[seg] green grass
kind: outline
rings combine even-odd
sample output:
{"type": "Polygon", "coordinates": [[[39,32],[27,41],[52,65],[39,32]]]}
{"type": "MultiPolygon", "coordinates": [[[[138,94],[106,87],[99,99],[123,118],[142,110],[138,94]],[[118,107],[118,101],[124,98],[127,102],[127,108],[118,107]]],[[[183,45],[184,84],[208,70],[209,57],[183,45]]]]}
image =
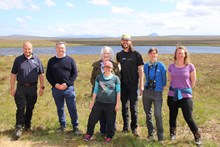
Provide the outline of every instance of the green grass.
{"type": "MultiPolygon", "coordinates": [[[[67,115],[67,131],[63,134],[57,134],[54,130],[59,126],[55,103],[51,94],[50,84],[45,79],[45,92],[43,96],[38,98],[34,111],[32,121],[33,133],[29,134],[25,133],[19,141],[10,141],[12,134],[14,130],[16,107],[14,102],[14,98],[10,95],[10,72],[15,56],[1,56],[0,59],[0,134],[0,146],[103,146],[103,139],[98,132],[99,128],[99,124],[96,125],[94,139],[88,143],[82,141],[82,136],[74,136],[71,131],[72,129],[68,112],[67,115]]],[[[215,147],[220,146],[220,109],[219,105],[220,91],[220,54],[191,54],[191,60],[194,64],[197,70],[197,82],[195,88],[193,89],[194,101],[194,107],[193,116],[199,127],[202,135],[204,146],[208,146],[215,147]]],[[[76,62],[79,70],[79,75],[75,83],[77,98],[77,106],[79,118],[79,126],[83,133],[85,133],[88,118],[90,111],[88,107],[91,99],[90,95],[91,93],[91,85],[89,80],[92,68],[91,63],[99,59],[99,55],[72,55],[76,62]]],[[[142,100],[139,100],[139,130],[141,134],[141,138],[135,138],[131,133],[125,134],[121,134],[122,126],[122,122],[121,111],[118,112],[116,121],[117,131],[112,143],[106,146],[142,147],[161,146],[157,141],[153,142],[146,142],[147,130],[145,120],[145,114],[143,109],[142,100]]],[[[164,100],[163,103],[163,121],[165,132],[165,139],[164,146],[195,146],[192,133],[190,131],[180,111],[177,120],[178,127],[177,128],[177,140],[173,142],[169,141],[169,124],[168,119],[169,113],[167,103],[167,96],[168,84],[163,95],[164,100]]],[[[173,55],[169,54],[167,55],[159,55],[159,60],[165,63],[166,67],[172,62],[173,55]]],[[[52,56],[42,55],[40,57],[46,70],[46,68],[48,59],[52,56]]],[[[148,61],[148,56],[143,54],[144,62],[148,61]]]]}

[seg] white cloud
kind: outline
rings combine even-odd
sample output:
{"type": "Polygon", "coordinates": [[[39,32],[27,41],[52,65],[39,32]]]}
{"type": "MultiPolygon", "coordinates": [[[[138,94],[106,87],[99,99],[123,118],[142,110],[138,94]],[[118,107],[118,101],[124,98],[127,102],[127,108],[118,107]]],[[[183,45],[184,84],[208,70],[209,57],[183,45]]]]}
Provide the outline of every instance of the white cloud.
{"type": "Polygon", "coordinates": [[[24,18],[27,20],[31,20],[33,18],[30,16],[25,16],[24,18]]]}
{"type": "Polygon", "coordinates": [[[14,9],[23,9],[25,7],[23,3],[24,3],[24,0],[9,0],[11,1],[7,0],[1,0],[0,3],[0,9],[7,10],[16,8],[14,9]]]}
{"type": "Polygon", "coordinates": [[[186,15],[191,16],[199,16],[203,17],[205,15],[211,15],[215,13],[219,13],[220,5],[220,1],[218,0],[214,0],[210,1],[206,0],[183,0],[178,2],[177,1],[176,8],[177,10],[186,13],[186,15]]]}
{"type": "Polygon", "coordinates": [[[16,20],[21,26],[25,26],[23,25],[27,26],[27,22],[33,18],[30,16],[25,16],[23,17],[17,17],[16,20]]]}
{"type": "Polygon", "coordinates": [[[88,2],[95,5],[102,6],[106,6],[110,5],[110,2],[107,0],[89,0],[88,2]]]}
{"type": "Polygon", "coordinates": [[[57,30],[58,33],[65,33],[67,31],[62,27],[58,27],[57,30]]]}
{"type": "Polygon", "coordinates": [[[19,17],[17,17],[16,20],[17,21],[20,23],[24,23],[24,19],[19,17]]]}
{"type": "Polygon", "coordinates": [[[134,9],[132,9],[128,7],[117,7],[113,6],[112,5],[111,10],[113,13],[125,14],[129,14],[134,11],[132,10],[134,9]]]}
{"type": "Polygon", "coordinates": [[[40,10],[39,6],[34,4],[30,4],[30,7],[32,11],[36,11],[40,10]]]}
{"type": "Polygon", "coordinates": [[[76,7],[75,6],[75,5],[69,2],[64,3],[69,7],[72,8],[76,7]]]}
{"type": "Polygon", "coordinates": [[[52,0],[45,0],[46,5],[52,7],[50,6],[55,6],[57,4],[52,0]]]}

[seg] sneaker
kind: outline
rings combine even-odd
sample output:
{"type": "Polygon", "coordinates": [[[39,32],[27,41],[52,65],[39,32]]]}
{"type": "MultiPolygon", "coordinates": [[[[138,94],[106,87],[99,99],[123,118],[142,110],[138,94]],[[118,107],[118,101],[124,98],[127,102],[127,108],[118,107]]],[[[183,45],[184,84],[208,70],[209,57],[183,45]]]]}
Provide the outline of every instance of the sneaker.
{"type": "Polygon", "coordinates": [[[176,128],[175,127],[171,127],[170,130],[170,139],[171,141],[176,139],[176,128]]]}
{"type": "Polygon", "coordinates": [[[14,136],[16,140],[20,138],[22,135],[22,128],[16,128],[15,130],[15,134],[14,135],[16,136],[14,136]]]}
{"type": "Polygon", "coordinates": [[[135,130],[132,130],[133,135],[137,137],[140,137],[140,135],[137,129],[133,129],[135,130]]]}
{"type": "Polygon", "coordinates": [[[56,128],[56,132],[59,133],[63,133],[65,131],[65,127],[64,126],[60,126],[57,130],[56,128]]]}
{"type": "Polygon", "coordinates": [[[176,135],[174,134],[170,134],[170,138],[171,142],[172,140],[176,140],[176,135]]]}
{"type": "Polygon", "coordinates": [[[83,139],[83,140],[87,142],[90,141],[92,136],[88,134],[86,134],[83,139]]]}
{"type": "Polygon", "coordinates": [[[147,136],[147,141],[154,141],[154,136],[150,135],[147,136]]]}
{"type": "Polygon", "coordinates": [[[195,144],[198,146],[202,144],[201,136],[200,133],[196,132],[195,134],[194,132],[195,144]]]}
{"type": "Polygon", "coordinates": [[[113,138],[106,138],[104,142],[106,144],[110,143],[112,139],[113,138]]]}
{"type": "Polygon", "coordinates": [[[199,139],[195,139],[195,144],[198,146],[202,144],[202,142],[201,138],[197,138],[199,139]]]}
{"type": "Polygon", "coordinates": [[[81,135],[82,134],[78,127],[79,126],[77,126],[73,128],[73,133],[76,135],[81,135]]]}

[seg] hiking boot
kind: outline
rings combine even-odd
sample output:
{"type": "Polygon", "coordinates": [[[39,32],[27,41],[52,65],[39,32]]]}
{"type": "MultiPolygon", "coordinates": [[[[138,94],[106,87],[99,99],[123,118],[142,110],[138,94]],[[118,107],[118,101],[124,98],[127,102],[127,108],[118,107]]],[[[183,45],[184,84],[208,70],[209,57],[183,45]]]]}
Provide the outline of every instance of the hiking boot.
{"type": "Polygon", "coordinates": [[[64,126],[60,126],[57,130],[56,128],[56,132],[59,133],[64,133],[65,129],[65,127],[64,126]]]}
{"type": "Polygon", "coordinates": [[[106,144],[110,143],[112,139],[113,138],[106,138],[104,142],[106,144]]]}
{"type": "Polygon", "coordinates": [[[176,129],[174,128],[170,128],[170,140],[175,140],[176,138],[176,129]]]}
{"type": "Polygon", "coordinates": [[[122,132],[124,133],[128,133],[130,131],[127,129],[123,129],[122,132]]]}
{"type": "Polygon", "coordinates": [[[30,133],[32,132],[32,129],[30,128],[25,128],[25,132],[30,133]]]}
{"type": "Polygon", "coordinates": [[[87,142],[90,141],[92,136],[88,134],[86,134],[83,139],[83,140],[87,142]]]}
{"type": "Polygon", "coordinates": [[[140,135],[137,129],[133,129],[132,132],[134,136],[139,137],[140,137],[140,135]]]}
{"type": "Polygon", "coordinates": [[[198,146],[202,144],[201,136],[199,132],[194,132],[193,135],[194,133],[195,143],[197,146],[198,146]]]}
{"type": "Polygon", "coordinates": [[[14,136],[16,140],[20,138],[22,135],[22,128],[17,128],[16,127],[14,136]]]}
{"type": "Polygon", "coordinates": [[[76,135],[81,135],[82,134],[78,127],[79,126],[77,126],[73,128],[73,133],[76,135]]]}

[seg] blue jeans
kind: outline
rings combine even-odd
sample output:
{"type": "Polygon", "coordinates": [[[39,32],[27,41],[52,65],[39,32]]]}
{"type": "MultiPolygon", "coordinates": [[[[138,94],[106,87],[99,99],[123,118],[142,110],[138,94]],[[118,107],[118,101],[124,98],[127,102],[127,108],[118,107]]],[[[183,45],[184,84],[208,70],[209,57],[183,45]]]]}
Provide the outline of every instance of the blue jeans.
{"type": "Polygon", "coordinates": [[[164,139],[164,132],[162,118],[162,105],[163,101],[162,96],[162,92],[158,92],[158,91],[144,89],[143,98],[143,102],[144,110],[146,114],[146,121],[148,130],[148,134],[149,136],[153,136],[154,130],[152,114],[152,105],[154,105],[154,115],[156,122],[157,132],[158,140],[161,141],[164,139]]]}
{"type": "Polygon", "coordinates": [[[58,116],[59,117],[59,121],[60,125],[66,127],[66,117],[64,107],[64,101],[65,99],[66,103],[71,120],[71,122],[73,126],[74,127],[78,126],[78,118],[76,106],[76,95],[74,90],[74,86],[70,86],[65,90],[59,90],[53,87],[52,90],[52,94],[54,98],[56,104],[58,116]]]}

